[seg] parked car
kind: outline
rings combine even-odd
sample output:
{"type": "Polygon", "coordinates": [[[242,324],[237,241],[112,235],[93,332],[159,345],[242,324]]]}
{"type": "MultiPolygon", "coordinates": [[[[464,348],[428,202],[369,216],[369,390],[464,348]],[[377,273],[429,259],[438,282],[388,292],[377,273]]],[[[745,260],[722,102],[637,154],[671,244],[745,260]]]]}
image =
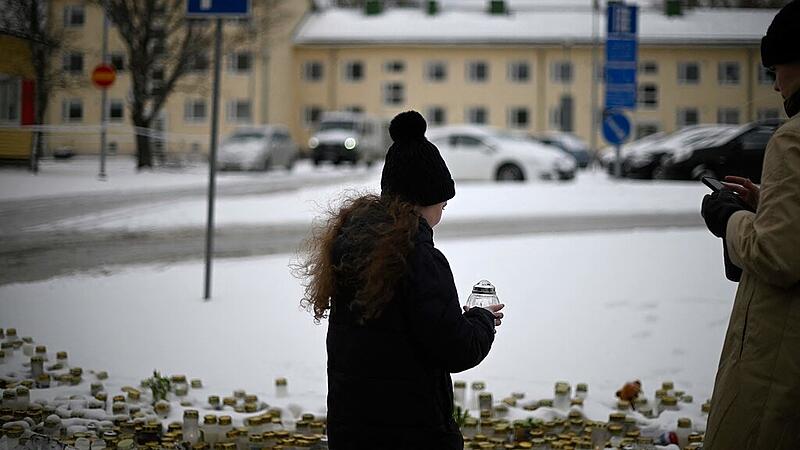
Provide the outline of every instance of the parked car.
{"type": "Polygon", "coordinates": [[[728,175],[735,175],[749,178],[756,183],[760,182],[764,156],[767,143],[779,125],[780,121],[765,121],[751,123],[738,127],[734,127],[726,132],[705,140],[696,143],[678,151],[664,161],[657,174],[659,178],[686,180],[696,180],[705,176],[709,176],[720,179],[728,175]]]}
{"type": "Polygon", "coordinates": [[[313,163],[317,165],[324,161],[329,161],[337,165],[343,162],[349,162],[354,164],[363,160],[368,166],[377,161],[383,160],[389,143],[388,124],[384,120],[359,113],[345,112],[327,112],[322,114],[318,129],[309,140],[308,146],[311,152],[313,163]]]}
{"type": "Polygon", "coordinates": [[[298,147],[293,141],[287,127],[283,125],[263,125],[259,126],[238,128],[224,140],[219,150],[218,163],[221,170],[267,170],[273,167],[284,167],[291,171],[298,156],[298,147]]]}
{"type": "Polygon", "coordinates": [[[542,143],[556,147],[575,158],[579,168],[587,168],[592,159],[590,148],[583,140],[571,133],[550,131],[543,134],[532,136],[532,138],[542,143]]]}
{"type": "Polygon", "coordinates": [[[628,178],[647,179],[654,179],[654,173],[658,168],[663,160],[680,150],[700,141],[711,138],[716,135],[730,131],[735,126],[715,124],[711,125],[700,125],[685,127],[649,144],[630,148],[625,152],[622,165],[623,175],[628,178]]]}
{"type": "Polygon", "coordinates": [[[551,146],[532,141],[526,137],[522,137],[487,127],[470,125],[455,125],[429,129],[427,134],[429,139],[437,145],[455,180],[486,180],[509,181],[540,180],[566,180],[574,178],[577,165],[574,158],[551,146]]]}
{"type": "MultiPolygon", "coordinates": [[[[640,138],[636,140],[623,144],[620,149],[621,158],[625,159],[625,156],[639,151],[642,149],[652,145],[657,142],[664,139],[668,134],[664,132],[658,132],[640,138]]],[[[614,146],[608,146],[600,150],[599,161],[602,167],[606,168],[609,174],[613,174],[615,169],[614,166],[616,158],[616,150],[614,146]]]]}

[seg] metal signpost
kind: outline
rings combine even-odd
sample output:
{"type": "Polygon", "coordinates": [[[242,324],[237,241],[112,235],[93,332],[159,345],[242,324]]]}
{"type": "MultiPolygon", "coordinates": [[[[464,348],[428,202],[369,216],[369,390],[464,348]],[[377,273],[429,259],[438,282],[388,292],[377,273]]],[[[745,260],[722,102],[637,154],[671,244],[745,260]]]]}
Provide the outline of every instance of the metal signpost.
{"type": "Polygon", "coordinates": [[[634,5],[626,5],[622,3],[609,3],[607,11],[606,68],[605,93],[605,110],[603,124],[603,133],[605,138],[616,147],[615,175],[621,178],[621,145],[630,132],[630,123],[623,113],[623,109],[635,109],[637,89],[636,79],[638,44],[637,38],[638,26],[638,7],[634,5]],[[627,129],[623,136],[618,132],[627,129]],[[610,134],[606,133],[606,127],[610,130],[610,134]]]}
{"type": "Polygon", "coordinates": [[[209,161],[208,211],[206,237],[204,299],[209,300],[211,296],[211,280],[214,243],[214,210],[216,187],[216,173],[218,130],[219,100],[219,90],[221,66],[222,32],[223,18],[241,18],[250,16],[250,0],[188,0],[186,16],[190,18],[211,19],[216,19],[214,50],[214,68],[210,146],[209,161]]]}
{"type": "Polygon", "coordinates": [[[114,68],[108,64],[108,44],[109,20],[105,10],[105,4],[103,4],[102,54],[102,63],[95,68],[92,74],[92,82],[101,89],[101,129],[100,152],[100,167],[98,177],[101,181],[106,181],[106,158],[107,136],[108,107],[107,94],[107,89],[115,82],[116,73],[114,68]]]}

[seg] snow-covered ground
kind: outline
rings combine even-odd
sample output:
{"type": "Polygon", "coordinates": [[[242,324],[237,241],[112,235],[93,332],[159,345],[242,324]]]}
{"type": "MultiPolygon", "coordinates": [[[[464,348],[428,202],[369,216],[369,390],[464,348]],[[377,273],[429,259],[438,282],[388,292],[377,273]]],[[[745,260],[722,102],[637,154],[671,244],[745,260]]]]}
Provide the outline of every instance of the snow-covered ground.
{"type": "MultiPolygon", "coordinates": [[[[170,188],[207,187],[208,179],[208,166],[204,163],[197,163],[178,168],[158,167],[151,171],[147,170],[137,172],[133,157],[120,157],[108,158],[106,170],[107,178],[103,180],[98,179],[99,167],[99,159],[84,157],[67,160],[42,160],[39,174],[33,174],[21,167],[0,167],[0,200],[9,200],[58,196],[69,194],[81,194],[106,192],[159,191],[170,188]]],[[[338,169],[331,167],[314,168],[306,161],[300,161],[291,173],[284,170],[272,170],[266,173],[260,172],[219,173],[217,178],[219,185],[223,185],[268,180],[281,180],[293,177],[313,177],[317,174],[324,176],[338,169]]]]}
{"type": "MultiPolygon", "coordinates": [[[[641,213],[671,213],[698,212],[702,196],[709,191],[701,183],[671,182],[647,182],[611,179],[604,172],[582,172],[574,182],[489,183],[467,182],[457,183],[455,198],[448,202],[445,217],[453,221],[599,214],[603,215],[641,213]]],[[[351,193],[380,192],[380,170],[375,170],[367,180],[320,187],[312,187],[277,194],[218,198],[216,220],[217,225],[290,224],[307,224],[351,193]]],[[[203,226],[206,219],[206,201],[201,198],[116,210],[73,218],[38,228],[116,229],[139,230],[203,226]]]]}
{"type": "MultiPolygon", "coordinates": [[[[451,263],[462,297],[483,277],[494,282],[507,311],[490,355],[478,368],[453,376],[467,381],[484,380],[497,400],[516,392],[526,392],[526,399],[552,398],[554,381],[585,382],[590,385],[586,411],[591,419],[606,420],[615,400],[613,394],[625,381],[640,379],[649,398],[665,379],[694,396],[695,403],[662,417],[662,422],[672,424],[678,414],[692,417],[698,429],[705,427],[699,405],[709,396],[736,285],[724,280],[719,241],[704,230],[678,231],[662,230],[528,236],[496,239],[436,241],[451,263]]],[[[303,411],[322,413],[325,409],[325,322],[316,326],[309,314],[298,307],[302,287],[287,267],[297,255],[279,255],[217,262],[214,273],[214,299],[207,303],[201,299],[203,266],[200,262],[121,268],[37,282],[0,286],[0,327],[17,326],[21,335],[32,336],[51,350],[69,350],[71,363],[90,369],[108,370],[117,384],[134,384],[154,370],[204,379],[207,393],[228,395],[236,388],[246,389],[272,404],[298,403],[303,411]],[[273,379],[287,376],[292,397],[279,400],[273,395],[273,379]]],[[[513,409],[512,414],[525,415],[525,411],[513,409]]]]}

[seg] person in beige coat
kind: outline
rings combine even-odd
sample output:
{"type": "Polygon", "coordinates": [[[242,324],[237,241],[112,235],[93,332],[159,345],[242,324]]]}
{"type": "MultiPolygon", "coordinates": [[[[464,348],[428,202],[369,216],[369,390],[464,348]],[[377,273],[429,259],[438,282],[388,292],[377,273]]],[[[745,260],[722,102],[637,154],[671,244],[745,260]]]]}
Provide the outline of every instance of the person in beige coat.
{"type": "Polygon", "coordinates": [[[800,113],[800,9],[800,0],[794,0],[777,14],[762,41],[762,64],[776,73],[775,89],[781,93],[789,120],[778,129],[767,145],[760,189],[744,178],[728,177],[727,189],[704,197],[702,214],[711,232],[724,239],[730,262],[743,269],[724,343],[717,373],[703,450],[800,450],[800,113]]]}

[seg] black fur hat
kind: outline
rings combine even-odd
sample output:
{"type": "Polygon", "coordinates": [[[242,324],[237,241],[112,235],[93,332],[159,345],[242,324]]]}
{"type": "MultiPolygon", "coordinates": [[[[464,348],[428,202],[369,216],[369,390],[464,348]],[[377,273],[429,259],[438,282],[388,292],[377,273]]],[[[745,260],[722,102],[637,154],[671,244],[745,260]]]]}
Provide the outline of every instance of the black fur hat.
{"type": "Polygon", "coordinates": [[[800,62],[800,0],[793,0],[780,10],[773,20],[761,42],[761,57],[763,66],[769,68],[773,67],[778,64],[782,64],[796,62],[800,62]]]}
{"type": "Polygon", "coordinates": [[[426,123],[421,114],[415,111],[406,111],[395,116],[390,123],[389,131],[393,142],[387,153],[381,181],[381,195],[396,195],[414,204],[428,206],[447,201],[455,196],[454,182],[448,168],[437,147],[425,138],[426,123]]]}

